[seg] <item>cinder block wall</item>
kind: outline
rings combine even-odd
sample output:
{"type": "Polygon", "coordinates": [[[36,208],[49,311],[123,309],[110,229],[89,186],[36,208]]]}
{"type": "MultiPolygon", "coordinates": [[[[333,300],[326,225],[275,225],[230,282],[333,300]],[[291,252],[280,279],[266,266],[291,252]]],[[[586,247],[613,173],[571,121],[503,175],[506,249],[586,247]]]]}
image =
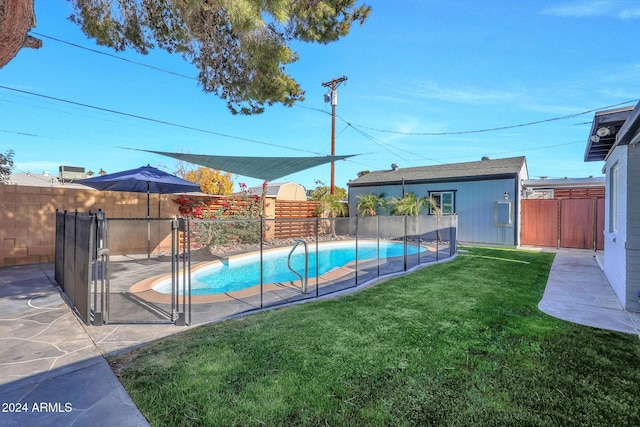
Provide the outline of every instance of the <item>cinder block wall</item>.
{"type": "MultiPolygon", "coordinates": [[[[11,265],[54,262],[55,224],[55,210],[74,212],[75,211],[83,212],[103,210],[108,218],[147,218],[147,193],[130,193],[67,188],[35,187],[0,184],[0,265],[11,265]]],[[[150,217],[174,217],[178,215],[178,206],[173,200],[177,196],[150,194],[150,217]]]]}

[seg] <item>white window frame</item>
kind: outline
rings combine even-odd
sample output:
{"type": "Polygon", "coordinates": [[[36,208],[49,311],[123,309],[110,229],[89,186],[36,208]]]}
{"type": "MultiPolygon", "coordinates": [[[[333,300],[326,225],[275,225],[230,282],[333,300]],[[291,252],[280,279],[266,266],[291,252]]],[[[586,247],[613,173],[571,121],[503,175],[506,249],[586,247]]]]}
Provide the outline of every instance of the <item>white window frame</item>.
{"type": "MultiPolygon", "coordinates": [[[[442,211],[440,213],[444,215],[448,215],[455,214],[455,190],[448,190],[446,191],[430,191],[428,195],[436,200],[438,208],[442,211]],[[450,195],[451,199],[451,202],[444,206],[449,206],[451,207],[445,210],[442,206],[443,193],[444,194],[450,195]]],[[[429,206],[429,214],[436,214],[435,209],[431,206],[429,206]]]]}
{"type": "Polygon", "coordinates": [[[609,188],[610,192],[609,197],[609,232],[613,233],[617,232],[618,226],[618,209],[619,171],[619,165],[617,162],[610,168],[610,177],[609,188]]]}

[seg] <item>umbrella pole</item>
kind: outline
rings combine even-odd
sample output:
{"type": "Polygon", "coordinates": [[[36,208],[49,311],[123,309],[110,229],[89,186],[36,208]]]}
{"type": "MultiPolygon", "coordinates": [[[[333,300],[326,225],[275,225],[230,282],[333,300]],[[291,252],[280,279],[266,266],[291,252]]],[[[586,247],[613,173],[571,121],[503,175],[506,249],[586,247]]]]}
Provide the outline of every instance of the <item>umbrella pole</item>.
{"type": "Polygon", "coordinates": [[[150,208],[150,199],[149,182],[147,182],[147,235],[148,239],[147,246],[148,260],[150,260],[150,208]]]}

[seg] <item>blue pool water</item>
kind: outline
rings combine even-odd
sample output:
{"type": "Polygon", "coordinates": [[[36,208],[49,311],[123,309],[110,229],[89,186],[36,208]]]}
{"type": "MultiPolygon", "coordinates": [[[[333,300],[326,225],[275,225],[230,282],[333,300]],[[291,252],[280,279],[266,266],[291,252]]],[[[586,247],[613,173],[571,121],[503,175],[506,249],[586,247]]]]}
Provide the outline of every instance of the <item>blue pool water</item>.
{"type": "MultiPolygon", "coordinates": [[[[217,263],[197,271],[192,277],[192,295],[208,295],[242,290],[260,283],[260,259],[259,254],[252,254],[217,263]]],[[[343,242],[326,245],[320,245],[318,253],[318,275],[322,275],[336,268],[341,267],[356,260],[355,244],[351,242],[343,242]]],[[[299,277],[290,271],[287,265],[287,258],[291,248],[282,250],[265,252],[263,256],[263,284],[295,280],[299,282],[299,277]]],[[[379,255],[381,259],[403,256],[404,248],[402,243],[380,242],[379,255]]],[[[377,247],[377,242],[361,242],[358,246],[358,261],[376,259],[377,247]]],[[[299,245],[291,259],[291,265],[300,274],[304,275],[304,250],[303,245],[299,245]]],[[[313,243],[309,248],[309,278],[316,277],[316,247],[313,243]]],[[[167,294],[171,293],[171,281],[165,281],[153,286],[155,291],[167,294]]],[[[406,251],[409,255],[426,250],[409,244],[406,251]]]]}

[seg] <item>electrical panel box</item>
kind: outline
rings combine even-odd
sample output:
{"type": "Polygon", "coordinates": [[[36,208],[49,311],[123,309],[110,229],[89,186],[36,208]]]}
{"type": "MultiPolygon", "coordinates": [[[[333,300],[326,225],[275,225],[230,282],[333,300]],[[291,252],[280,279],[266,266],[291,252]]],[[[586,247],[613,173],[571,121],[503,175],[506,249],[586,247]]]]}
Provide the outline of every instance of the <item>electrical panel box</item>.
{"type": "Polygon", "coordinates": [[[513,222],[513,215],[512,202],[508,201],[499,201],[494,203],[494,226],[511,226],[513,222]]]}

